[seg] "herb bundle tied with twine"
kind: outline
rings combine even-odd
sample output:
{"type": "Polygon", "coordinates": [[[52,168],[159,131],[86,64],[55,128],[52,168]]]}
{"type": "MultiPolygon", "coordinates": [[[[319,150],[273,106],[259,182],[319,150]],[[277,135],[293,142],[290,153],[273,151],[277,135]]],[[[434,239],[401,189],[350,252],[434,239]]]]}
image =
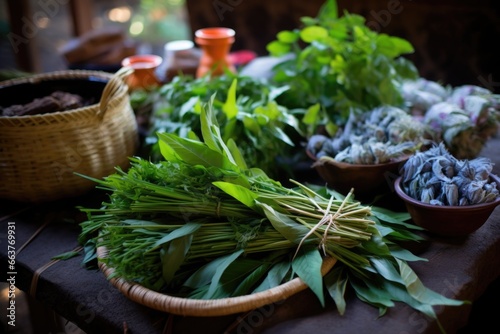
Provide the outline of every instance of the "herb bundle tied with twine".
{"type": "Polygon", "coordinates": [[[178,297],[200,299],[215,299],[246,295],[270,289],[298,277],[313,291],[321,304],[325,306],[325,294],[332,298],[340,314],[345,312],[346,304],[344,296],[348,287],[352,287],[360,299],[378,308],[382,316],[397,301],[403,302],[435,319],[434,305],[461,305],[465,302],[445,297],[425,287],[407,261],[426,261],[400,246],[400,241],[418,241],[422,238],[414,232],[420,228],[407,222],[410,214],[394,212],[380,207],[366,206],[355,200],[352,192],[345,196],[323,186],[308,185],[292,180],[296,187],[288,188],[267,176],[261,169],[247,166],[234,140],[223,141],[212,107],[208,101],[200,116],[204,141],[189,139],[166,133],[159,134],[160,149],[165,160],[155,163],[134,156],[128,171],[119,170],[102,180],[94,179],[98,187],[109,192],[109,200],[99,208],[82,208],[88,218],[81,226],[80,242],[86,245],[86,262],[91,261],[97,247],[107,247],[108,256],[98,260],[115,269],[114,275],[156,291],[178,297]],[[325,259],[336,259],[336,264],[324,276],[320,269],[325,259]]]}

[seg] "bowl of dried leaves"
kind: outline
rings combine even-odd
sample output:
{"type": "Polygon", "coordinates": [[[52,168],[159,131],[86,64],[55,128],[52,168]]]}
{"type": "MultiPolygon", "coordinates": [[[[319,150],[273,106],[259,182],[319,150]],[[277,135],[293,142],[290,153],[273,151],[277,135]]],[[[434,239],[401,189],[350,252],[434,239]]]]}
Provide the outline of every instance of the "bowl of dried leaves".
{"type": "Polygon", "coordinates": [[[440,143],[426,151],[417,153],[409,158],[401,170],[401,176],[396,179],[394,185],[395,192],[405,203],[414,223],[424,228],[432,234],[448,237],[461,237],[466,236],[476,231],[486,222],[493,211],[500,203],[500,178],[492,172],[493,163],[488,159],[483,157],[468,160],[457,159],[440,143]]]}
{"type": "Polygon", "coordinates": [[[390,106],[384,106],[372,110],[362,115],[351,115],[345,126],[334,137],[329,137],[323,134],[315,134],[309,138],[306,151],[308,156],[313,160],[312,166],[328,186],[346,195],[352,188],[356,196],[365,198],[372,197],[390,191],[394,179],[399,176],[399,170],[408,158],[427,144],[427,128],[421,123],[417,122],[406,112],[402,109],[390,106]]]}

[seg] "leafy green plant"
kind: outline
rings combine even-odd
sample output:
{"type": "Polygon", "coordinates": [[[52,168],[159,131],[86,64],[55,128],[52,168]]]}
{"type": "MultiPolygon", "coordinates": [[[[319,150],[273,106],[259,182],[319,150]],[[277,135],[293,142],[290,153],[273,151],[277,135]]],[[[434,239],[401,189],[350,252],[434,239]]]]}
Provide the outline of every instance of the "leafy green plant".
{"type": "Polygon", "coordinates": [[[336,0],[328,0],[321,9],[316,18],[302,17],[302,27],[292,30],[285,30],[278,33],[276,40],[269,43],[267,49],[272,56],[279,57],[289,55],[274,68],[272,82],[278,85],[287,85],[291,87],[280,97],[279,102],[290,108],[300,107],[309,109],[302,121],[309,126],[310,134],[315,132],[318,125],[326,126],[326,130],[332,135],[336,132],[338,127],[344,125],[351,113],[362,113],[383,105],[404,106],[400,87],[403,80],[418,78],[418,72],[414,65],[402,55],[414,52],[412,45],[406,40],[373,31],[365,24],[365,20],[362,16],[346,12],[339,18],[336,0]]]}
{"type": "Polygon", "coordinates": [[[419,227],[407,223],[409,213],[397,213],[382,208],[366,206],[354,200],[352,193],[344,196],[325,187],[305,185],[292,180],[296,187],[287,188],[264,173],[261,169],[248,167],[233,138],[224,141],[212,106],[213,98],[200,112],[201,140],[184,138],[168,133],[159,133],[159,144],[164,160],[157,163],[133,157],[131,167],[127,172],[120,170],[102,180],[93,179],[99,187],[110,192],[110,200],[98,209],[82,209],[90,218],[83,223],[79,240],[88,251],[103,246],[109,250],[108,256],[101,260],[114,269],[116,275],[158,291],[187,298],[209,299],[231,297],[269,289],[299,276],[316,295],[321,304],[325,305],[325,288],[341,314],[345,312],[345,293],[348,282],[360,299],[378,308],[382,314],[397,301],[404,302],[436,320],[433,305],[463,305],[462,301],[447,298],[425,287],[406,261],[424,260],[401,247],[399,241],[422,240],[415,232],[419,227]],[[333,270],[323,278],[320,268],[325,256],[337,259],[333,270]]]}
{"type": "MultiPolygon", "coordinates": [[[[196,79],[189,77],[178,76],[171,82],[161,87],[158,91],[150,93],[148,99],[153,102],[153,109],[151,118],[153,122],[145,142],[151,147],[150,157],[156,161],[161,159],[158,143],[157,133],[174,133],[182,137],[194,139],[201,137],[202,130],[200,121],[201,105],[213,98],[212,105],[223,139],[227,141],[231,138],[238,141],[239,147],[245,159],[250,166],[257,166],[273,176],[286,166],[280,166],[276,158],[280,156],[290,158],[295,154],[297,141],[304,137],[300,132],[299,119],[305,110],[291,110],[277,103],[276,98],[289,88],[285,86],[281,87],[273,86],[265,80],[231,73],[227,73],[221,76],[215,77],[206,76],[196,79]]],[[[136,103],[144,100],[144,95],[136,95],[136,103]]]]}

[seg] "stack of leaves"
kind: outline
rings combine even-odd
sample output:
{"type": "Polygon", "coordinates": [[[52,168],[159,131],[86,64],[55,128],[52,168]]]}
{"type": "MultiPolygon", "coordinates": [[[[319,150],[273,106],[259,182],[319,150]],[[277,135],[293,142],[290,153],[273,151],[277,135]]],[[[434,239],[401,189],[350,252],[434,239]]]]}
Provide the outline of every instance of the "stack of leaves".
{"type": "Polygon", "coordinates": [[[352,112],[359,114],[383,105],[391,105],[400,107],[404,105],[400,87],[403,81],[418,78],[418,73],[414,64],[401,56],[413,52],[414,48],[409,42],[403,39],[374,31],[367,26],[362,16],[345,12],[343,16],[339,16],[336,0],[328,0],[323,6],[316,18],[302,17],[302,26],[293,30],[285,30],[278,33],[276,40],[269,43],[267,48],[270,54],[277,57],[291,55],[274,68],[272,82],[282,85],[289,85],[290,89],[281,96],[279,101],[290,108],[295,107],[310,108],[303,121],[314,129],[314,125],[325,125],[329,135],[335,134],[338,126],[343,126],[352,112]]]}
{"type": "Polygon", "coordinates": [[[421,240],[415,232],[420,227],[404,222],[409,219],[408,213],[397,213],[381,208],[365,206],[353,199],[352,192],[347,197],[324,187],[305,185],[295,181],[296,187],[286,188],[259,169],[248,167],[234,140],[223,141],[210,102],[201,112],[202,141],[184,138],[171,134],[159,134],[159,145],[165,160],[157,163],[133,157],[129,171],[120,171],[96,182],[100,188],[110,191],[110,200],[99,209],[83,208],[89,219],[81,225],[80,243],[85,243],[90,260],[90,251],[103,246],[110,252],[103,261],[115,270],[116,275],[158,291],[187,298],[210,299],[243,295],[272,288],[299,276],[325,306],[325,287],[342,315],[347,305],[344,298],[348,283],[360,299],[377,307],[382,314],[397,301],[404,302],[436,319],[432,305],[462,305],[462,301],[449,299],[426,288],[406,261],[424,260],[398,245],[400,241],[421,240]],[[324,257],[334,257],[337,261],[332,271],[322,277],[321,268],[324,257]]]}

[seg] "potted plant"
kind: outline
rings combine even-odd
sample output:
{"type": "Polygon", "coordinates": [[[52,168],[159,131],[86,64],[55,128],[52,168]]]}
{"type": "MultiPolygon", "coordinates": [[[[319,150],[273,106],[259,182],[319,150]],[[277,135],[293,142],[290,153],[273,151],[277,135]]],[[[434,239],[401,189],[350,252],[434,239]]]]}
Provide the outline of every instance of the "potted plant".
{"type": "Polygon", "coordinates": [[[399,107],[405,106],[401,88],[403,81],[418,78],[418,71],[412,62],[401,56],[414,52],[413,45],[404,39],[373,31],[365,24],[365,20],[362,16],[345,12],[343,16],[339,15],[336,0],[328,0],[321,8],[316,18],[302,17],[302,27],[291,30],[285,30],[277,33],[277,39],[268,44],[267,48],[271,56],[284,58],[273,69],[272,81],[279,85],[286,85],[291,88],[280,97],[280,102],[290,108],[294,107],[309,108],[302,120],[309,134],[314,134],[319,126],[323,127],[330,136],[346,123],[351,113],[358,114],[366,112],[382,105],[389,105],[399,107]]]}

